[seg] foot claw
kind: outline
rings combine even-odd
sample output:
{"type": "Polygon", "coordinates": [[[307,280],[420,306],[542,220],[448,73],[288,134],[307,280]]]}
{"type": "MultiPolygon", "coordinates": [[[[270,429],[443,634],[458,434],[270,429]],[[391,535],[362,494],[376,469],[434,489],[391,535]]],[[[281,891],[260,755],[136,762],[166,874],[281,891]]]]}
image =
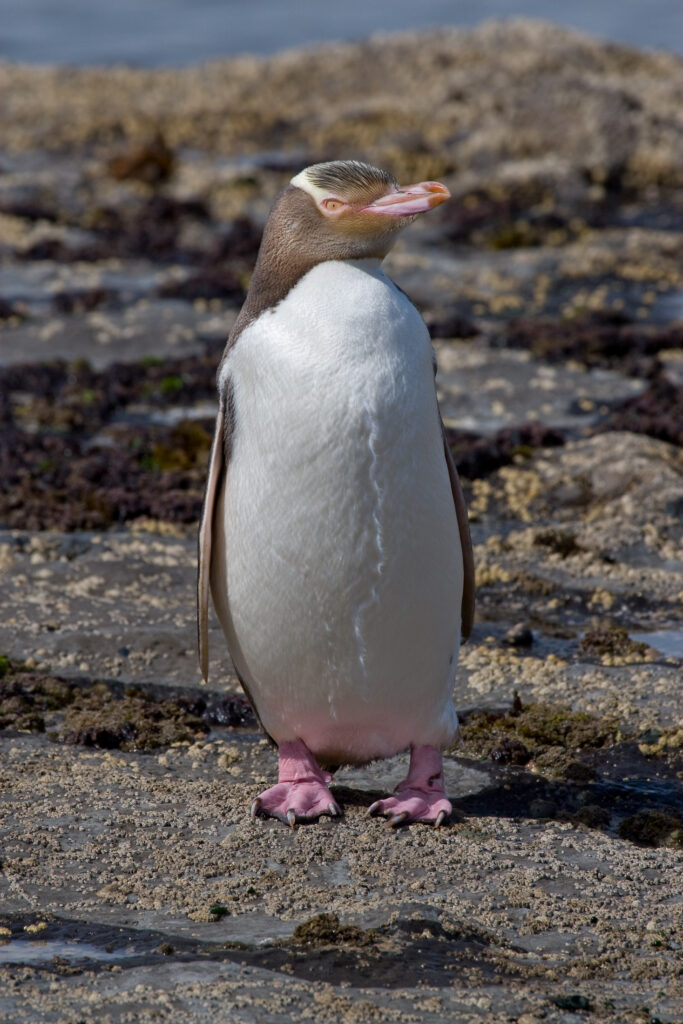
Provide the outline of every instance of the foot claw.
{"type": "Polygon", "coordinates": [[[342,812],[327,786],[332,778],[330,773],[321,769],[314,757],[302,741],[288,741],[280,745],[279,756],[278,783],[257,796],[252,805],[252,815],[276,818],[290,827],[303,823],[315,821],[322,815],[340,816],[342,812]]]}
{"type": "Polygon", "coordinates": [[[408,819],[409,815],[407,811],[405,811],[395,814],[390,818],[386,821],[387,827],[394,828],[398,826],[408,819]]]}
{"type": "Polygon", "coordinates": [[[411,748],[411,757],[408,777],[396,787],[393,796],[373,802],[366,812],[370,815],[380,814],[384,816],[388,827],[395,828],[405,823],[418,822],[430,823],[439,828],[451,813],[452,807],[446,796],[444,787],[441,754],[435,747],[425,746],[411,748]]]}

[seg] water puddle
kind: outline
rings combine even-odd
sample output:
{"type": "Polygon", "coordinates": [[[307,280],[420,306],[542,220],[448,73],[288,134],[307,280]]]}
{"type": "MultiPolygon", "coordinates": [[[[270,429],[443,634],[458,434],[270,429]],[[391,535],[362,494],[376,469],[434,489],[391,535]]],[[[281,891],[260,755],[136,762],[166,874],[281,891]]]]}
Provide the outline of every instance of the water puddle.
{"type": "Polygon", "coordinates": [[[659,322],[668,322],[677,320],[683,318],[683,291],[677,290],[662,294],[658,299],[652,311],[653,319],[659,322]]]}
{"type": "Polygon", "coordinates": [[[122,948],[111,952],[87,942],[67,941],[58,939],[40,940],[28,940],[24,938],[17,938],[0,945],[0,964],[17,964],[38,965],[56,961],[66,961],[70,962],[86,960],[100,962],[116,962],[140,955],[138,951],[131,947],[122,948]]]}
{"type": "Polygon", "coordinates": [[[390,924],[381,924],[372,929],[342,925],[334,914],[322,914],[301,925],[294,933],[256,945],[241,941],[204,941],[152,931],[110,927],[67,920],[45,918],[40,938],[25,931],[39,922],[13,915],[11,939],[0,945],[0,964],[21,964],[54,973],[81,967],[93,970],[119,965],[124,969],[172,961],[177,976],[201,962],[230,963],[281,973],[310,981],[345,982],[357,986],[371,985],[389,989],[422,983],[442,987],[451,983],[453,978],[476,971],[489,979],[501,974],[501,966],[488,948],[489,938],[466,925],[444,928],[435,920],[400,919],[390,924]]]}
{"type": "Polygon", "coordinates": [[[119,964],[129,966],[161,961],[171,954],[197,954],[198,944],[182,937],[174,938],[171,945],[165,934],[158,931],[93,924],[67,919],[57,919],[48,914],[43,918],[9,915],[11,935],[0,936],[0,966],[7,964],[23,964],[56,971],[65,966],[88,966],[92,967],[119,964]]]}
{"type": "Polygon", "coordinates": [[[668,657],[672,657],[683,658],[683,629],[677,630],[672,629],[645,633],[632,634],[632,639],[636,641],[643,642],[668,657]]]}
{"type": "MultiPolygon", "coordinates": [[[[215,418],[218,406],[216,401],[204,401],[191,406],[176,406],[164,409],[136,404],[129,405],[112,417],[108,425],[124,424],[128,426],[145,426],[151,424],[172,427],[184,420],[211,420],[215,418]]],[[[96,441],[92,438],[91,445],[96,441]]]]}

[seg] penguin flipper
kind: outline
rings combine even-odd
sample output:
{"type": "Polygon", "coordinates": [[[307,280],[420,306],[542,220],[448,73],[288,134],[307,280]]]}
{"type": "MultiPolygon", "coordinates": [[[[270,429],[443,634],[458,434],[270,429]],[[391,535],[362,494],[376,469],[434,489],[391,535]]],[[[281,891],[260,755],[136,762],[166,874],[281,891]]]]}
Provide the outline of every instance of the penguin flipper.
{"type": "Polygon", "coordinates": [[[467,509],[463,491],[447,439],[445,428],[442,421],[441,423],[445,458],[449,475],[459,529],[462,552],[464,578],[461,617],[461,634],[463,642],[469,637],[473,628],[475,599],[474,566],[474,560],[467,509]]]}
{"type": "Polygon", "coordinates": [[[199,660],[202,677],[207,682],[209,665],[208,622],[213,523],[215,504],[224,465],[224,441],[225,407],[221,400],[217,417],[209,464],[209,468],[198,538],[197,614],[199,660]]]}

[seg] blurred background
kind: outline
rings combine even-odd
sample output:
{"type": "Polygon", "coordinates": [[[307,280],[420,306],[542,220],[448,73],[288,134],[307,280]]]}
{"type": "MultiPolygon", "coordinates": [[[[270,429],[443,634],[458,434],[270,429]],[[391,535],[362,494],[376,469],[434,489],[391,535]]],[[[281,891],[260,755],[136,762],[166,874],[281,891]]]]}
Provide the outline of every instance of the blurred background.
{"type": "Polygon", "coordinates": [[[333,41],[354,41],[376,32],[421,29],[434,26],[471,27],[488,18],[530,17],[581,30],[605,40],[683,52],[683,6],[679,0],[575,0],[570,5],[544,0],[466,0],[349,0],[342,4],[322,3],[316,0],[289,3],[273,0],[120,0],[115,5],[99,0],[2,0],[0,7],[0,57],[17,61],[86,65],[122,63],[142,67],[178,66],[243,53],[268,54],[283,48],[333,41]]]}

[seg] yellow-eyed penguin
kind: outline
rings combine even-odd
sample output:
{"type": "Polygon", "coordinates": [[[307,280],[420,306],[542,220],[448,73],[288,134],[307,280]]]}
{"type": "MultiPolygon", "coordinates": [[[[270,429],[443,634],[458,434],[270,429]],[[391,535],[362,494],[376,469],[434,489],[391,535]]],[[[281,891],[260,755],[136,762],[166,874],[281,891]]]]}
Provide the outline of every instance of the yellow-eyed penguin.
{"type": "Polygon", "coordinates": [[[452,809],[444,791],[441,748],[453,741],[458,725],[452,695],[460,642],[470,633],[473,616],[473,560],[464,499],[445,437],[436,399],[433,354],[425,321],[379,266],[402,227],[450,197],[447,188],[433,181],[401,188],[390,174],[355,160],[312,165],[296,175],[276,200],[267,223],[247,298],[231,333],[218,372],[219,406],[199,538],[198,616],[201,669],[207,678],[209,588],[237,674],[266,732],[279,747],[279,782],[256,798],[251,810],[290,823],[341,813],[328,787],[332,775],[322,766],[361,764],[411,748],[410,772],[391,797],[375,802],[369,812],[387,815],[392,825],[407,821],[442,822],[452,809]]]}

